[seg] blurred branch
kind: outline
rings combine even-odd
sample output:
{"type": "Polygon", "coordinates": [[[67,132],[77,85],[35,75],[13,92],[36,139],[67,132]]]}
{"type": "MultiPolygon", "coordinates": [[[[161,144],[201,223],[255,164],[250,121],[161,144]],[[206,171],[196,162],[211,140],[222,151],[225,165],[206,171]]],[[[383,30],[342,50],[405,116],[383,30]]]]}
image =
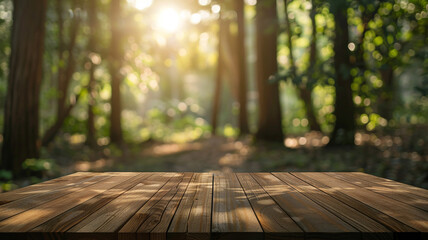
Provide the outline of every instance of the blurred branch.
{"type": "Polygon", "coordinates": [[[63,9],[62,0],[57,0],[57,8],[56,8],[58,16],[58,39],[59,43],[58,50],[59,58],[58,85],[58,95],[59,93],[57,104],[57,116],[54,123],[45,133],[42,138],[42,145],[47,146],[55,137],[61,128],[66,118],[76,104],[80,93],[74,98],[76,102],[70,102],[68,106],[66,106],[66,102],[69,86],[75,70],[76,61],[75,63],[74,51],[76,44],[76,40],[81,21],[81,16],[77,9],[81,2],[81,0],[72,0],[72,9],[76,12],[73,16],[73,20],[69,29],[69,41],[66,50],[68,54],[65,62],[64,55],[65,46],[64,35],[64,29],[63,9]],[[65,63],[65,71],[62,70],[65,63]]]}

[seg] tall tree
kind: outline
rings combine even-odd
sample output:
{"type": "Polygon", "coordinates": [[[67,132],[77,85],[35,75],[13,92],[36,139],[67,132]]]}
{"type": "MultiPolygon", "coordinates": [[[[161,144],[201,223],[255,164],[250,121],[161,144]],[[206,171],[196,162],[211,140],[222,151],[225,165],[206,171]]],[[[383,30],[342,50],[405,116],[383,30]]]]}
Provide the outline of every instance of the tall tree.
{"type": "Polygon", "coordinates": [[[91,147],[96,147],[95,126],[94,122],[95,120],[94,108],[95,102],[95,87],[96,83],[95,74],[96,65],[99,63],[97,52],[97,30],[98,26],[97,13],[97,1],[89,0],[88,3],[88,21],[91,35],[90,35],[88,43],[88,51],[89,53],[88,58],[90,66],[89,71],[89,81],[87,89],[88,91],[88,106],[87,131],[87,135],[86,144],[91,147]]]}
{"type": "Polygon", "coordinates": [[[247,107],[247,89],[246,66],[246,62],[245,39],[245,19],[244,4],[244,0],[235,0],[235,8],[237,15],[238,34],[237,38],[238,44],[237,49],[238,71],[239,75],[238,80],[238,93],[239,111],[239,115],[238,124],[241,136],[249,133],[247,107]]]}
{"type": "Polygon", "coordinates": [[[47,4],[46,0],[33,1],[27,0],[14,0],[11,50],[7,94],[5,105],[4,126],[3,134],[4,138],[2,150],[2,168],[12,170],[14,174],[18,175],[22,174],[22,164],[25,159],[39,157],[39,101],[40,87],[42,79],[42,69],[44,45],[45,23],[47,4]]]}
{"type": "Polygon", "coordinates": [[[111,86],[111,104],[110,127],[110,142],[121,146],[123,140],[121,122],[121,111],[122,113],[120,87],[122,79],[122,76],[120,72],[123,62],[123,33],[121,30],[121,20],[123,0],[112,0],[110,7],[110,19],[111,33],[110,54],[110,58],[109,60],[110,64],[111,86]]]}
{"type": "Polygon", "coordinates": [[[352,77],[350,73],[351,68],[350,61],[350,53],[348,49],[349,37],[347,12],[349,5],[347,0],[330,1],[330,10],[333,14],[335,23],[334,52],[334,66],[336,78],[335,81],[335,87],[336,93],[334,114],[336,118],[335,126],[331,136],[329,145],[354,145],[354,137],[356,128],[355,119],[355,107],[353,101],[351,85],[352,83],[352,77]]]}
{"type": "Polygon", "coordinates": [[[223,40],[225,29],[225,22],[222,18],[222,13],[220,10],[218,21],[219,28],[218,33],[218,47],[217,45],[218,56],[216,73],[215,82],[215,87],[214,91],[212,111],[211,120],[211,125],[212,127],[211,132],[214,136],[216,133],[216,129],[217,129],[220,105],[220,99],[222,86],[223,68],[224,65],[223,60],[224,59],[223,54],[223,40]]]}
{"type": "MultiPolygon", "coordinates": [[[[68,92],[73,75],[75,71],[76,65],[75,53],[76,41],[81,20],[80,16],[76,11],[73,17],[69,30],[69,38],[67,44],[65,40],[64,27],[64,13],[63,0],[56,0],[56,9],[58,17],[58,60],[59,64],[58,71],[58,81],[57,90],[58,94],[57,105],[57,114],[56,119],[52,126],[47,129],[42,138],[42,145],[46,146],[53,140],[60,130],[65,120],[70,114],[76,104],[80,94],[69,98],[74,100],[67,103],[68,92]]],[[[72,9],[75,10],[81,5],[81,0],[72,0],[72,9]]]]}
{"type": "Polygon", "coordinates": [[[256,28],[257,34],[256,38],[257,56],[257,81],[259,106],[258,117],[258,131],[256,134],[256,138],[261,140],[276,141],[283,141],[283,136],[281,120],[281,111],[279,95],[279,87],[277,82],[269,82],[269,78],[277,73],[278,68],[277,63],[277,38],[278,24],[275,0],[267,0],[263,1],[258,1],[256,7],[257,14],[256,17],[256,28]]]}
{"type": "Polygon", "coordinates": [[[304,88],[300,91],[300,95],[303,100],[304,98],[306,112],[307,114],[310,130],[315,131],[321,131],[321,128],[315,113],[312,96],[312,92],[314,84],[316,80],[313,74],[315,70],[317,61],[317,27],[315,18],[317,13],[317,9],[316,0],[311,0],[312,5],[310,13],[310,17],[312,26],[312,35],[311,42],[309,48],[309,52],[310,56],[309,61],[308,76],[308,80],[304,88]]]}

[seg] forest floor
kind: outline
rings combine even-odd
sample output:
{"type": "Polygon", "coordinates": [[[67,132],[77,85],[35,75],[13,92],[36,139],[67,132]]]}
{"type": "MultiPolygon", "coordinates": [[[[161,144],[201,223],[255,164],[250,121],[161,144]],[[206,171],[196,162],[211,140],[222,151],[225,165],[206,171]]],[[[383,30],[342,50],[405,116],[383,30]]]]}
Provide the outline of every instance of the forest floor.
{"type": "Polygon", "coordinates": [[[356,134],[356,147],[340,148],[324,147],[329,138],[319,133],[310,133],[299,136],[288,136],[283,144],[278,143],[254,142],[250,136],[236,139],[214,136],[187,143],[169,143],[150,141],[141,144],[129,145],[125,148],[120,149],[110,145],[91,150],[82,144],[58,143],[43,152],[44,158],[52,159],[55,166],[42,177],[21,181],[14,182],[14,188],[50,178],[68,174],[77,171],[160,171],[223,172],[314,171],[359,171],[403,182],[428,189],[428,143],[427,126],[410,126],[410,127],[387,132],[368,133],[360,132],[356,134]]]}
{"type": "Polygon", "coordinates": [[[74,153],[73,160],[70,165],[70,155],[51,156],[55,159],[63,159],[63,161],[58,161],[64,174],[76,171],[160,171],[229,172],[282,171],[360,171],[426,188],[428,189],[428,139],[426,126],[413,126],[386,133],[384,132],[370,133],[360,132],[356,134],[356,146],[347,148],[328,148],[324,146],[328,141],[328,137],[318,133],[310,133],[300,136],[288,136],[283,144],[276,143],[254,142],[251,137],[247,137],[235,139],[215,136],[187,143],[166,143],[150,141],[137,145],[130,146],[123,150],[115,148],[104,148],[99,151],[92,152],[78,151],[71,149],[74,153]]]}

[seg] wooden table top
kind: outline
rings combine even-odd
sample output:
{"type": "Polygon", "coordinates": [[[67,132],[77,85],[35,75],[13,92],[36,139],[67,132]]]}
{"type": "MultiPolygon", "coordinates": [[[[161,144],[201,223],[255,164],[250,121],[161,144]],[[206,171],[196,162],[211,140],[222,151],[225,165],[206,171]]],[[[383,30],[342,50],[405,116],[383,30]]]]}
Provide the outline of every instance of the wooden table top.
{"type": "Polygon", "coordinates": [[[0,239],[187,239],[209,239],[242,237],[248,239],[278,238],[285,239],[428,239],[428,190],[423,189],[362,173],[290,173],[286,172],[268,173],[233,173],[223,174],[201,173],[149,173],[118,172],[100,173],[79,172],[70,175],[0,194],[0,239]]]}

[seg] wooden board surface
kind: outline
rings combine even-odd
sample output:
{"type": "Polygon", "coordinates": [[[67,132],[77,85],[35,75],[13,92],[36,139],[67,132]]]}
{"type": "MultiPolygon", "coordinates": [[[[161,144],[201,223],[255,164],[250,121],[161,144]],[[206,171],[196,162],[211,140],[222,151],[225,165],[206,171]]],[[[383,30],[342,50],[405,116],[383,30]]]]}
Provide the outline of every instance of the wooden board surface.
{"type": "Polygon", "coordinates": [[[0,239],[237,239],[428,239],[428,191],[408,185],[362,173],[288,173],[284,172],[272,173],[149,173],[118,173],[76,173],[6,193],[0,194],[0,239]]]}

